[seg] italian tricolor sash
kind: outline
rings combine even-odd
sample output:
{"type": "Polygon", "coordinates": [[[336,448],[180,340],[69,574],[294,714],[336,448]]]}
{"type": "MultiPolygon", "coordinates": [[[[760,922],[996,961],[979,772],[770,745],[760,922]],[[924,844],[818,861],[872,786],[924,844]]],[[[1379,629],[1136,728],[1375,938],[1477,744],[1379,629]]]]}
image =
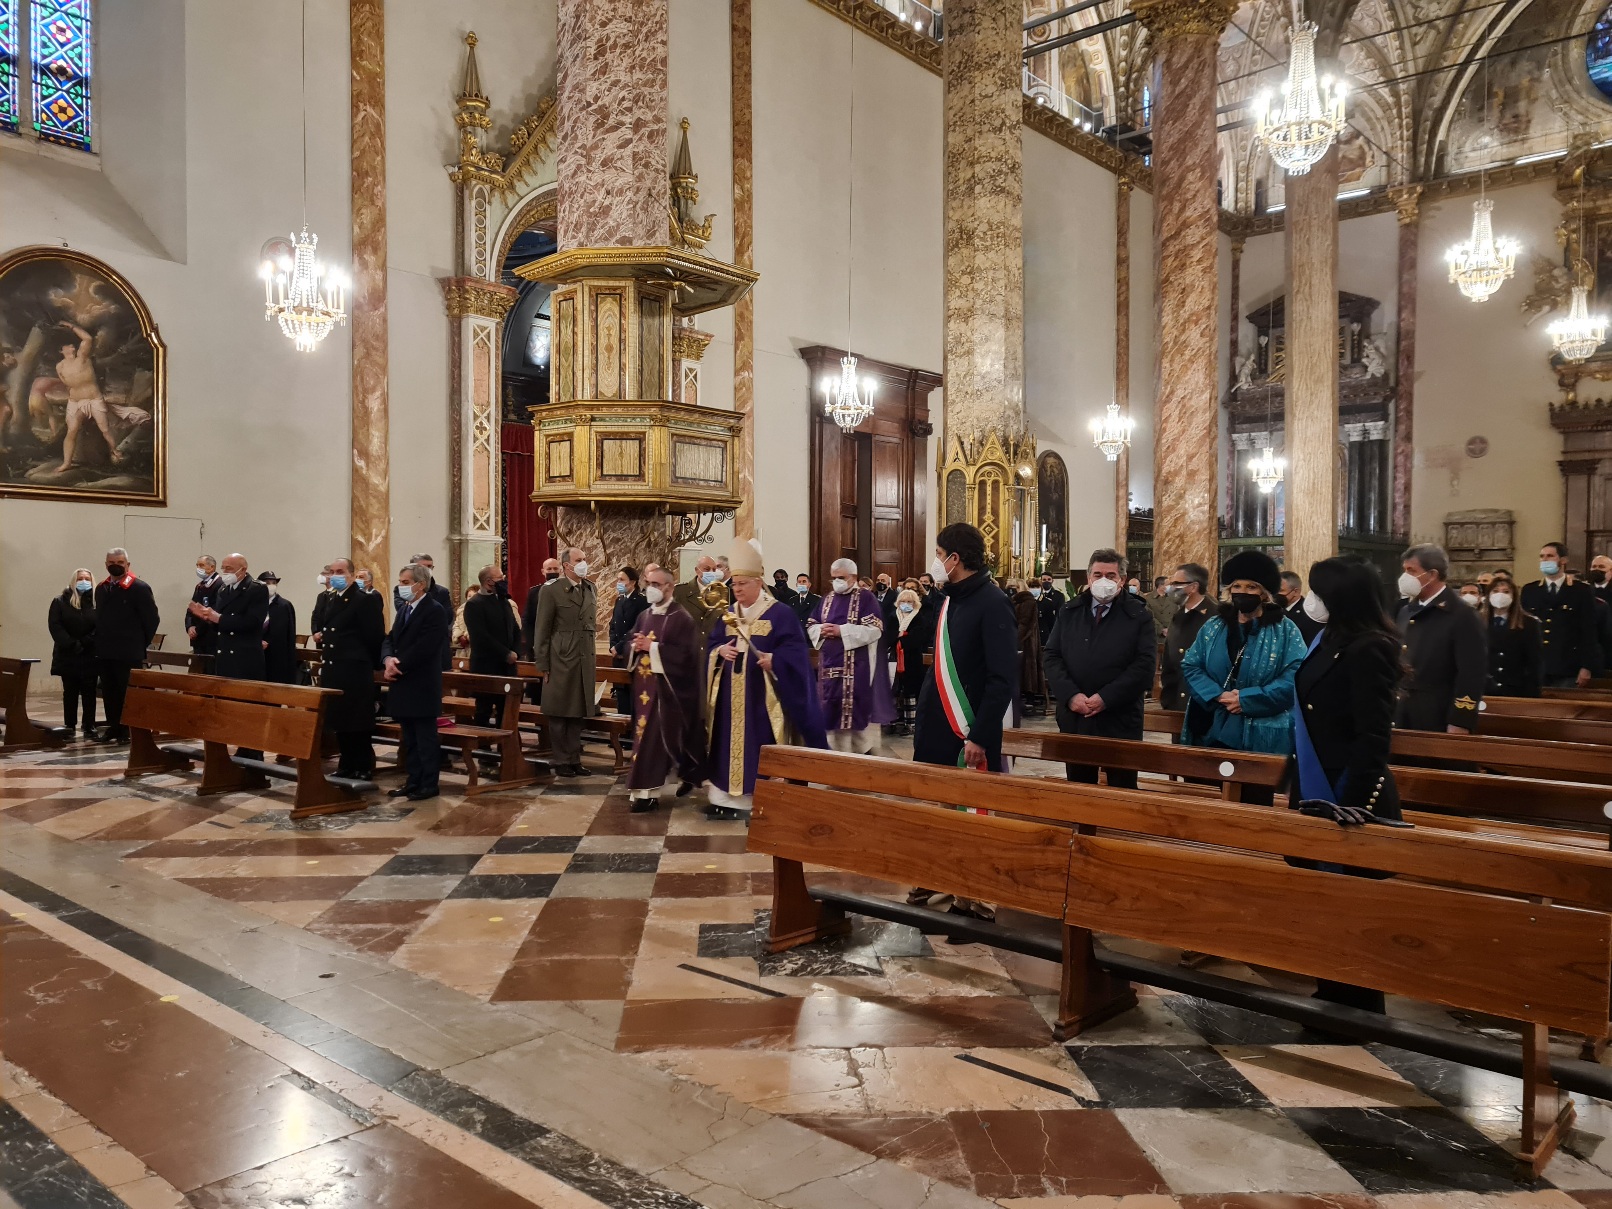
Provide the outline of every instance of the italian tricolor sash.
{"type": "MultiPolygon", "coordinates": [[[[933,665],[936,685],[949,725],[958,738],[966,740],[974,718],[973,709],[963,688],[957,669],[950,641],[949,622],[949,597],[943,604],[935,641],[933,665]]],[[[965,759],[960,752],[958,762],[961,767],[965,759]]]]}

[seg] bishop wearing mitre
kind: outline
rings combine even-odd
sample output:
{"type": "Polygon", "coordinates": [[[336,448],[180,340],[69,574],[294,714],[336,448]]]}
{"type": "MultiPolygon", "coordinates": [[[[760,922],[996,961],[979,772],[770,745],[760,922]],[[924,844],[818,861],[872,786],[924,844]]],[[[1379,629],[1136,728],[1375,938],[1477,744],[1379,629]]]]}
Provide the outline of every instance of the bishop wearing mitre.
{"type": "Polygon", "coordinates": [[[707,668],[709,736],[707,774],[711,818],[748,819],[761,747],[775,743],[821,748],[828,747],[805,632],[793,608],[776,601],[764,587],[764,559],[758,542],[737,541],[729,559],[734,602],[713,628],[708,641],[707,668]]]}

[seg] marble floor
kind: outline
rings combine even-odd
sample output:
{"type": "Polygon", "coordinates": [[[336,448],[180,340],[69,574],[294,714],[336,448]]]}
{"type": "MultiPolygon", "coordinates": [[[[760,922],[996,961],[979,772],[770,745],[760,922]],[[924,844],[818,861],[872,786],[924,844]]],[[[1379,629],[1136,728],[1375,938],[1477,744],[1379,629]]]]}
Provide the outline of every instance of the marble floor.
{"type": "MultiPolygon", "coordinates": [[[[695,797],[637,816],[608,775],[465,799],[450,774],[441,800],[292,822],[285,790],[198,799],[190,774],[122,780],[123,750],[83,745],[0,760],[0,1191],[0,1206],[196,1206],[200,1209],[644,1206],[939,1209],[994,1204],[1026,1209],[1612,1209],[1612,1108],[1583,1098],[1576,1130],[1540,1180],[1514,1164],[1520,1081],[1381,1046],[1337,1044],[1281,1021],[1177,994],[1144,991],[1137,1009],[1062,1046],[1049,1037],[1058,970],[1052,963],[865,920],[847,938],[772,957],[760,954],[772,880],[767,859],[747,854],[742,825],[706,822],[695,797]]],[[[1504,1026],[1395,1000],[1391,1012],[1478,1032],[1504,1026]]],[[[1300,990],[1302,979],[1220,962],[1214,972],[1300,990]]],[[[841,877],[843,886],[892,894],[893,887],[841,877]]]]}

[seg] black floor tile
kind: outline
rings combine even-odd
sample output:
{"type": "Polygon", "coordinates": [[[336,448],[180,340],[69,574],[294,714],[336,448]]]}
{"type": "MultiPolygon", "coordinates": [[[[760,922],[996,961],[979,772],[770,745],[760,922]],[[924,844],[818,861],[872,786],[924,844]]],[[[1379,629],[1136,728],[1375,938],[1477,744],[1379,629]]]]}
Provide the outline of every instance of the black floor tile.
{"type": "Polygon", "coordinates": [[[22,1209],[127,1209],[123,1201],[112,1193],[104,1184],[8,1103],[0,1101],[0,1185],[22,1209]]]}
{"type": "Polygon", "coordinates": [[[1268,1100],[1216,1051],[1206,1046],[1079,1045],[1065,1047],[1098,1092],[1102,1108],[1268,1108],[1268,1100]]]}
{"type": "Polygon", "coordinates": [[[529,899],[548,898],[559,878],[559,874],[473,874],[465,877],[447,897],[455,899],[529,899]]]}
{"type": "Polygon", "coordinates": [[[1365,1047],[1392,1069],[1440,1104],[1452,1107],[1501,1106],[1522,1104],[1522,1081],[1517,1078],[1378,1043],[1371,1043],[1365,1047]]]}
{"type": "Polygon", "coordinates": [[[1187,995],[1167,995],[1161,1001],[1191,1029],[1212,1045],[1257,1045],[1335,1043],[1337,1038],[1317,1033],[1300,1024],[1260,1013],[1187,995]]]}
{"type": "Polygon", "coordinates": [[[697,956],[705,958],[757,957],[764,951],[759,942],[762,934],[754,924],[704,923],[699,925],[697,956]]]}
{"type": "Polygon", "coordinates": [[[346,1031],[256,988],[247,987],[243,990],[217,997],[219,1002],[298,1043],[310,1047],[320,1043],[347,1036],[346,1031]]]}
{"type": "Polygon", "coordinates": [[[576,851],[583,837],[579,836],[509,836],[505,835],[495,842],[490,852],[496,854],[563,853],[571,853],[576,851]]]}
{"type": "Polygon", "coordinates": [[[375,871],[375,876],[451,875],[468,873],[481,858],[480,854],[419,854],[415,855],[396,855],[375,871]]]}
{"type": "Polygon", "coordinates": [[[381,1086],[387,1088],[419,1070],[416,1065],[390,1052],[345,1032],[340,1037],[308,1046],[312,1050],[381,1086]]]}
{"type": "Polygon", "coordinates": [[[430,1071],[418,1070],[393,1085],[391,1091],[502,1150],[508,1151],[547,1134],[548,1130],[466,1087],[430,1071]]]}
{"type": "Polygon", "coordinates": [[[1472,1126],[1440,1108],[1353,1109],[1347,1108],[1288,1109],[1284,1112],[1372,1195],[1454,1191],[1490,1193],[1549,1188],[1548,1182],[1531,1177],[1511,1156],[1472,1126]]]}
{"type": "Polygon", "coordinates": [[[567,867],[567,873],[655,873],[658,869],[661,853],[613,852],[579,852],[572,857],[567,867]]]}

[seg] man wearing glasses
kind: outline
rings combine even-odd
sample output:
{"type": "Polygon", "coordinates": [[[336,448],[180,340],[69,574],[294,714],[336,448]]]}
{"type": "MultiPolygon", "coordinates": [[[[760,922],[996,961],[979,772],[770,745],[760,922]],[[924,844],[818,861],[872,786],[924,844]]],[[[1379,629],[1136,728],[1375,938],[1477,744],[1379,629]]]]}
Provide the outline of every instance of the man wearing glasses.
{"type": "Polygon", "coordinates": [[[1160,704],[1167,710],[1185,710],[1188,696],[1181,671],[1182,659],[1195,640],[1199,630],[1213,612],[1213,606],[1206,594],[1209,577],[1207,570],[1199,564],[1183,564],[1176,567],[1166,582],[1166,592],[1181,605],[1170,619],[1166,630],[1160,673],[1161,691],[1160,704]]]}

